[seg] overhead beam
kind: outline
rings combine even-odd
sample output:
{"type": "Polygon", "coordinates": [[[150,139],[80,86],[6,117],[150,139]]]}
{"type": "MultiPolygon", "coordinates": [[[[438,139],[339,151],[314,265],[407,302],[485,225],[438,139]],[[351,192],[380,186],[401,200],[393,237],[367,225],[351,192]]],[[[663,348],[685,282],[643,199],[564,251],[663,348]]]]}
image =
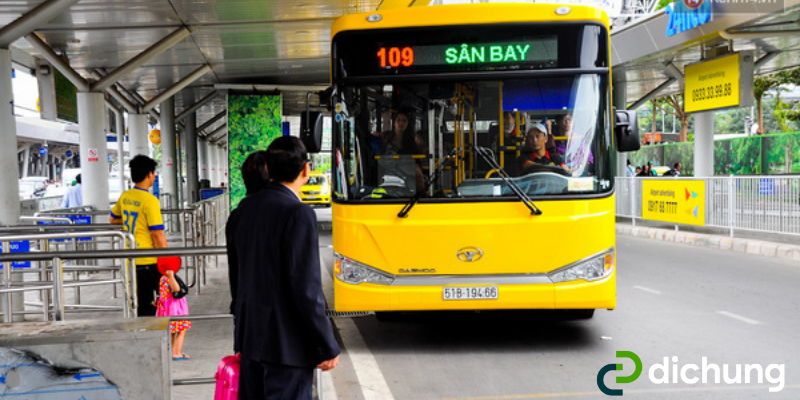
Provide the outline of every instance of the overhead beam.
{"type": "Polygon", "coordinates": [[[683,72],[681,72],[679,68],[678,68],[671,62],[670,62],[665,65],[665,71],[667,75],[675,79],[681,83],[682,85],[684,80],[684,76],[683,72]]]}
{"type": "Polygon", "coordinates": [[[152,109],[168,98],[171,97],[213,69],[210,66],[206,64],[197,69],[181,80],[165,90],[145,104],[143,108],[144,111],[148,111],[152,109]]]}
{"type": "Polygon", "coordinates": [[[197,102],[177,115],[175,119],[177,123],[180,122],[190,114],[196,112],[200,108],[207,104],[219,95],[219,91],[214,90],[210,93],[209,93],[197,102]]]}
{"type": "Polygon", "coordinates": [[[7,48],[15,41],[33,31],[67,10],[80,0],[49,0],[37,6],[1,29],[0,30],[0,48],[7,48]]]}
{"type": "Polygon", "coordinates": [[[218,128],[206,136],[207,140],[211,143],[214,143],[221,139],[226,133],[227,135],[227,125],[223,125],[218,128]]]}
{"type": "Polygon", "coordinates": [[[758,69],[776,57],[781,53],[779,50],[774,50],[776,51],[772,51],[768,52],[760,58],[754,62],[754,70],[758,69]]]}
{"type": "Polygon", "coordinates": [[[631,110],[636,110],[645,103],[655,97],[660,93],[670,86],[672,83],[677,82],[675,78],[670,77],[667,81],[663,83],[653,90],[635,102],[626,109],[631,110]]]}
{"type": "MultiPolygon", "coordinates": [[[[139,105],[134,103],[129,99],[122,94],[116,87],[112,85],[105,90],[108,93],[118,102],[123,106],[128,113],[137,113],[138,111],[139,105]]],[[[98,79],[103,79],[103,74],[98,70],[94,70],[91,74],[93,78],[98,79]]]]}
{"type": "Polygon", "coordinates": [[[54,52],[50,46],[40,39],[37,35],[30,33],[25,36],[25,38],[42,56],[62,73],[71,82],[75,85],[79,92],[89,92],[90,88],[89,82],[79,74],[63,59],[54,52]]]}
{"type": "Polygon", "coordinates": [[[100,80],[92,84],[91,91],[102,91],[109,87],[118,81],[124,76],[143,65],[164,52],[190,35],[191,31],[186,27],[182,27],[165,37],[149,48],[108,74],[100,80]]]}
{"type": "Polygon", "coordinates": [[[216,122],[226,116],[227,112],[228,111],[222,111],[205,122],[201,125],[197,127],[196,131],[201,132],[199,131],[203,131],[208,128],[216,122]]]}
{"type": "Polygon", "coordinates": [[[282,85],[278,84],[274,85],[264,84],[215,84],[214,87],[217,90],[251,91],[267,92],[272,91],[291,91],[306,92],[313,91],[311,92],[327,90],[328,86],[318,85],[308,86],[310,85],[282,85]]]}

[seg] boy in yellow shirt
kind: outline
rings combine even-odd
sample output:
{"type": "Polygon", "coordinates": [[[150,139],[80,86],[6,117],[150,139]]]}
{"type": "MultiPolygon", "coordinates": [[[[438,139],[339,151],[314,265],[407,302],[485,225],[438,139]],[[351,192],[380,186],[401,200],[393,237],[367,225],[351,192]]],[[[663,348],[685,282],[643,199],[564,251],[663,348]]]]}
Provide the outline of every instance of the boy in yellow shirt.
{"type": "MultiPolygon", "coordinates": [[[[157,162],[145,155],[138,155],[129,162],[131,177],[136,186],[123,193],[111,211],[109,219],[111,224],[123,224],[125,232],[133,233],[137,249],[167,248],[167,244],[159,200],[147,190],[154,185],[157,162]]],[[[136,259],[136,269],[138,308],[138,316],[155,316],[157,308],[153,305],[161,275],[157,268],[157,257],[141,257],[136,259]]]]}

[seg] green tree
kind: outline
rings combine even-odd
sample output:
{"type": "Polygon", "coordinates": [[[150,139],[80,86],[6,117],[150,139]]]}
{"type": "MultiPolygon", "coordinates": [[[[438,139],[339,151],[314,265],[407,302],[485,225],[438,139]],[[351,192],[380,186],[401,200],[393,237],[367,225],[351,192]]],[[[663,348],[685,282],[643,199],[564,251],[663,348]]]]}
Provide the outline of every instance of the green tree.
{"type": "Polygon", "coordinates": [[[674,94],[668,96],[653,100],[653,103],[656,108],[663,111],[668,114],[676,116],[680,122],[679,141],[682,142],[687,142],[687,135],[690,115],[685,112],[684,108],[683,95],[681,94],[674,94]]]}
{"type": "Polygon", "coordinates": [[[762,135],[767,132],[764,128],[764,124],[762,102],[764,95],[769,91],[777,88],[782,84],[783,80],[776,74],[771,74],[769,75],[754,77],[754,100],[755,98],[758,114],[758,134],[762,135]]]}

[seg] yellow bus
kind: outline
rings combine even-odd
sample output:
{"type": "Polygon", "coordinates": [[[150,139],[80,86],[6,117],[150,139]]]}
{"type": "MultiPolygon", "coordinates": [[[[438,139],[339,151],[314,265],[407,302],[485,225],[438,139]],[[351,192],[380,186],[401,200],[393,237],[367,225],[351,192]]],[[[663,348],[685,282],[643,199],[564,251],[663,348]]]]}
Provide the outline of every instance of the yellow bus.
{"type": "Polygon", "coordinates": [[[608,19],[604,12],[592,7],[542,4],[473,4],[407,8],[338,17],[332,26],[333,186],[334,307],[337,312],[370,311],[377,312],[447,310],[564,309],[575,318],[591,318],[595,310],[616,308],[616,280],[614,186],[617,151],[638,149],[638,133],[632,112],[614,112],[611,102],[608,19]]]}

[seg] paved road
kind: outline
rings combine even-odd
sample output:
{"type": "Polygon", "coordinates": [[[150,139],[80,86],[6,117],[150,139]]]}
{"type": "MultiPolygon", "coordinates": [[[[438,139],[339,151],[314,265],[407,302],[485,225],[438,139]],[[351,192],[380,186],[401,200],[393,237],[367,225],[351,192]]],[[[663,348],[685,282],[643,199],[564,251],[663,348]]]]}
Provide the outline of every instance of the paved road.
{"type": "MultiPolygon", "coordinates": [[[[736,399],[800,399],[800,340],[800,266],[797,262],[620,236],[618,240],[618,310],[597,312],[591,321],[558,321],[537,314],[511,315],[478,314],[419,317],[404,322],[382,323],[371,317],[335,320],[346,349],[341,365],[332,375],[338,399],[423,400],[478,400],[544,398],[607,398],[597,387],[597,373],[605,364],[622,363],[625,371],[608,373],[604,382],[610,387],[623,389],[625,398],[658,399],[688,399],[713,398],[736,399]],[[710,384],[671,383],[656,385],[650,381],[649,368],[675,355],[678,366],[701,363],[704,356],[709,364],[731,364],[730,376],[734,378],[736,364],[761,364],[765,369],[771,364],[785,364],[783,391],[770,393],[768,387],[778,387],[781,375],[777,369],[770,369],[771,383],[766,377],[760,385],[754,371],[751,382],[737,384],[713,383],[714,373],[709,373],[710,384]],[[614,376],[627,376],[635,368],[630,360],[615,358],[615,351],[632,351],[640,357],[645,368],[638,380],[628,384],[615,384],[614,376]]],[[[331,266],[330,233],[320,236],[325,264],[331,266]]],[[[689,370],[688,378],[703,375],[689,370]]],[[[660,378],[664,373],[654,370],[654,375],[660,378]]]]}

